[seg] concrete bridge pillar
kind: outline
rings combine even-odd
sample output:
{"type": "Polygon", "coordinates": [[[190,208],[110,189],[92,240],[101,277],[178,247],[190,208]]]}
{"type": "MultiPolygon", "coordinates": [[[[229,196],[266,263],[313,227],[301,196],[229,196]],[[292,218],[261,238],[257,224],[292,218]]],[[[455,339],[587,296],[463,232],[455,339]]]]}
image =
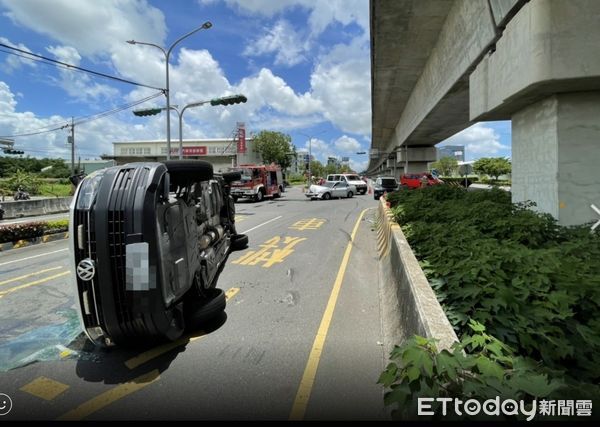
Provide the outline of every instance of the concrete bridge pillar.
{"type": "Polygon", "coordinates": [[[496,45],[496,49],[483,59],[470,76],[470,118],[474,121],[512,119],[512,197],[515,202],[530,200],[536,203],[538,210],[552,214],[563,225],[581,224],[597,219],[597,214],[590,208],[591,203],[600,206],[600,57],[598,53],[600,37],[600,1],[592,0],[563,1],[559,0],[537,0],[526,3],[516,16],[508,23],[496,45]]]}
{"type": "Polygon", "coordinates": [[[553,95],[524,108],[512,116],[512,197],[515,202],[529,200],[536,201],[538,211],[550,213],[564,225],[573,225],[597,220],[597,214],[591,209],[590,204],[600,205],[600,91],[594,92],[578,92],[553,95]]]}

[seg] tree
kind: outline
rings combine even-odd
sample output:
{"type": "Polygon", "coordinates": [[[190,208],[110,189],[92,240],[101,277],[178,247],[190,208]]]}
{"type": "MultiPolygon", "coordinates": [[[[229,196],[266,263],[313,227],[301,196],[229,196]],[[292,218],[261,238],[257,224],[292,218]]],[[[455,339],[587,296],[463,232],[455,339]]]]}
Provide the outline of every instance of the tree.
{"type": "Polygon", "coordinates": [[[253,138],[254,147],[254,151],[259,153],[266,164],[273,163],[277,164],[283,169],[290,167],[292,156],[289,154],[294,152],[295,148],[291,144],[291,138],[289,135],[279,132],[263,130],[253,138]]]}
{"type": "Polygon", "coordinates": [[[474,162],[473,167],[474,171],[480,174],[484,174],[488,175],[492,177],[497,181],[500,175],[506,174],[511,172],[511,164],[508,159],[499,157],[500,158],[482,158],[474,162]]]}
{"type": "Polygon", "coordinates": [[[432,167],[438,170],[442,176],[452,176],[458,167],[458,162],[456,158],[449,156],[442,158],[436,162],[432,163],[432,167]]]}

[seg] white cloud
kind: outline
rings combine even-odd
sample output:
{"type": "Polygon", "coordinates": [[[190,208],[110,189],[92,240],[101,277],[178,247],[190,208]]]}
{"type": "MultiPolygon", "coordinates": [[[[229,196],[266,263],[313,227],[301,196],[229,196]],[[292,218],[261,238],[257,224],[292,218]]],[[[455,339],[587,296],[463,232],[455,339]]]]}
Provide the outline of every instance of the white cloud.
{"type": "Polygon", "coordinates": [[[271,29],[266,29],[264,34],[246,46],[244,51],[244,55],[249,56],[259,56],[269,54],[275,54],[275,65],[293,66],[307,60],[303,52],[307,49],[308,45],[302,42],[301,38],[295,31],[289,22],[285,20],[278,20],[271,29]]]}
{"type": "MultiPolygon", "coordinates": [[[[108,85],[92,82],[90,76],[82,72],[77,72],[70,69],[60,68],[60,82],[56,82],[72,97],[84,101],[93,101],[100,98],[111,99],[119,95],[118,90],[108,85]]],[[[81,63],[81,57],[75,48],[67,46],[51,46],[46,49],[59,61],[77,66],[81,63]]]]}
{"type": "Polygon", "coordinates": [[[313,91],[313,97],[322,102],[325,116],[343,131],[364,135],[369,135],[371,131],[371,87],[369,45],[365,42],[357,38],[349,45],[337,45],[326,55],[320,58],[320,62],[311,76],[311,84],[313,91]]]}
{"type": "Polygon", "coordinates": [[[348,135],[344,135],[337,139],[334,143],[337,150],[343,153],[351,153],[362,150],[359,143],[356,139],[346,136],[348,135]]]}
{"type": "MultiPolygon", "coordinates": [[[[269,18],[293,8],[299,7],[310,11],[309,24],[313,36],[316,36],[325,30],[331,23],[338,22],[344,25],[348,25],[354,22],[358,25],[367,33],[369,29],[369,2],[365,0],[280,0],[276,1],[270,0],[224,0],[229,7],[241,12],[269,17],[269,18]]],[[[217,0],[199,0],[199,4],[213,4],[217,0]]]]}
{"type": "Polygon", "coordinates": [[[14,22],[51,37],[66,45],[77,46],[78,51],[85,55],[101,55],[114,50],[115,46],[122,45],[128,40],[132,38],[160,44],[164,40],[166,33],[164,17],[161,11],[151,6],[144,0],[112,0],[90,1],[54,0],[50,2],[35,0],[22,0],[16,1],[0,0],[1,4],[10,11],[5,14],[14,22]]]}
{"type": "Polygon", "coordinates": [[[456,134],[442,142],[439,146],[448,145],[464,145],[466,153],[469,158],[477,158],[489,156],[497,156],[501,151],[510,150],[510,146],[505,145],[500,142],[500,136],[493,128],[487,127],[482,123],[476,123],[470,127],[456,134]]]}
{"type": "Polygon", "coordinates": [[[353,159],[350,159],[350,165],[351,169],[359,173],[366,170],[367,168],[368,162],[367,160],[363,161],[357,161],[353,159]]]}
{"type": "MultiPolygon", "coordinates": [[[[7,55],[6,59],[4,63],[3,71],[10,73],[18,69],[22,66],[28,66],[34,68],[38,65],[33,61],[16,55],[27,55],[14,51],[15,55],[7,55]]],[[[5,37],[0,37],[0,43],[28,52],[31,52],[31,50],[21,43],[17,44],[13,43],[5,37]]]]}

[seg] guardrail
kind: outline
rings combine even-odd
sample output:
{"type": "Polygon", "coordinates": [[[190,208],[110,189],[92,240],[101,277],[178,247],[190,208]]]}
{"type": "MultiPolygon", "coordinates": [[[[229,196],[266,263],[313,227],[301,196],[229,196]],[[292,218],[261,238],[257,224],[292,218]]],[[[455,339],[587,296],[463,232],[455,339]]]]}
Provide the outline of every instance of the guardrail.
{"type": "Polygon", "coordinates": [[[398,224],[393,219],[393,215],[382,197],[379,203],[377,232],[380,263],[381,300],[384,319],[383,325],[384,345],[388,356],[395,345],[400,345],[415,334],[429,338],[436,338],[438,350],[449,349],[458,338],[437,299],[428,281],[398,224]]]}
{"type": "Polygon", "coordinates": [[[21,217],[41,215],[63,212],[68,211],[72,197],[58,197],[56,198],[50,198],[15,201],[7,201],[1,202],[2,207],[5,211],[4,215],[4,219],[18,218],[21,217]]]}

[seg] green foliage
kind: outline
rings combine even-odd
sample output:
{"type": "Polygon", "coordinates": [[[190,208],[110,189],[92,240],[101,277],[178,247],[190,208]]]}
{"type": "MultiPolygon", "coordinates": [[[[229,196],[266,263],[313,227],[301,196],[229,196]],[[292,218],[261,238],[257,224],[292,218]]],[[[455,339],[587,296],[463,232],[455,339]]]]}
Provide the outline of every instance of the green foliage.
{"type": "Polygon", "coordinates": [[[13,242],[20,240],[37,238],[47,234],[63,232],[68,230],[68,219],[63,220],[47,221],[35,221],[24,223],[5,225],[0,226],[0,243],[13,242]]]}
{"type": "Polygon", "coordinates": [[[311,172],[312,176],[317,177],[325,177],[326,173],[325,167],[323,166],[321,162],[317,160],[313,160],[312,162],[311,160],[311,172]]]}
{"type": "Polygon", "coordinates": [[[532,212],[531,203],[512,204],[509,193],[500,190],[468,192],[463,189],[444,186],[432,186],[418,191],[404,190],[388,195],[395,218],[402,226],[406,236],[447,314],[459,335],[465,333],[470,318],[485,325],[490,333],[515,349],[519,355],[530,357],[541,362],[548,368],[563,372],[572,381],[595,383],[600,379],[600,320],[598,315],[600,304],[600,236],[589,232],[589,227],[560,227],[550,215],[532,212]]]}
{"type": "Polygon", "coordinates": [[[34,174],[17,169],[14,173],[10,175],[6,181],[7,186],[10,190],[15,191],[20,187],[26,191],[32,194],[37,194],[39,187],[41,183],[40,179],[34,174]]]}
{"type": "Polygon", "coordinates": [[[296,184],[303,184],[305,181],[305,179],[303,175],[301,174],[293,174],[289,176],[289,183],[293,185],[296,184]]]}
{"type": "Polygon", "coordinates": [[[458,167],[458,160],[453,157],[448,156],[444,157],[437,161],[432,163],[432,167],[440,172],[441,176],[452,176],[457,171],[458,167]]]}
{"type": "MultiPolygon", "coordinates": [[[[390,363],[381,375],[378,382],[388,389],[384,397],[385,404],[394,406],[393,417],[397,419],[425,419],[417,416],[417,398],[422,397],[436,398],[441,397],[457,398],[463,401],[470,399],[484,400],[498,397],[502,400],[509,399],[526,401],[549,399],[582,398],[599,397],[600,387],[590,384],[583,389],[565,381],[555,372],[542,367],[532,359],[515,355],[513,349],[487,333],[485,327],[481,323],[471,320],[468,324],[469,333],[465,334],[461,342],[454,345],[450,351],[446,350],[438,351],[433,340],[415,336],[403,345],[395,347],[390,356],[390,363]]],[[[459,417],[451,410],[443,417],[439,402],[431,407],[436,416],[445,420],[459,417]]]]}
{"type": "Polygon", "coordinates": [[[31,173],[39,173],[44,167],[53,166],[50,170],[41,174],[42,177],[55,177],[57,178],[68,177],[70,173],[69,167],[65,163],[63,159],[47,159],[49,158],[40,159],[29,157],[22,157],[0,156],[0,177],[7,177],[19,170],[31,173]]]}
{"type": "Polygon", "coordinates": [[[511,164],[509,160],[505,158],[481,158],[474,162],[473,166],[473,170],[478,173],[488,175],[494,177],[496,181],[500,175],[506,174],[511,172],[511,164]]]}
{"type": "Polygon", "coordinates": [[[291,164],[292,157],[291,153],[295,153],[295,149],[291,144],[291,138],[289,135],[279,132],[262,130],[259,134],[254,136],[254,150],[260,154],[266,164],[275,163],[281,166],[282,169],[288,168],[291,164]]]}
{"type": "Polygon", "coordinates": [[[57,183],[42,183],[38,189],[38,194],[42,196],[55,197],[67,197],[71,195],[73,190],[73,185],[69,183],[65,184],[57,183]]]}

